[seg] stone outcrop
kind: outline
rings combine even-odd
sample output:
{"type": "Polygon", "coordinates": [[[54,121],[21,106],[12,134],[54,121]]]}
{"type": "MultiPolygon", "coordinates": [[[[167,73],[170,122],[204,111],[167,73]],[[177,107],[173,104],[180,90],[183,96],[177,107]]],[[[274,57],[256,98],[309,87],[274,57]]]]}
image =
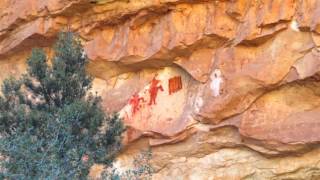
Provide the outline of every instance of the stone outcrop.
{"type": "MultiPolygon", "coordinates": [[[[59,31],[70,30],[79,33],[89,60],[88,71],[95,77],[93,91],[97,91],[103,98],[103,108],[107,113],[118,112],[128,128],[124,140],[127,149],[119,156],[119,164],[126,166],[134,154],[150,145],[153,152],[152,164],[155,169],[154,179],[320,179],[320,151],[319,147],[320,135],[320,85],[319,81],[320,59],[320,0],[196,0],[117,0],[2,0],[0,4],[0,81],[10,75],[17,76],[23,73],[26,68],[25,61],[33,47],[43,47],[49,54],[53,53],[51,47],[59,31]]],[[[98,166],[92,172],[93,177],[97,176],[102,167],[98,166]]]]}

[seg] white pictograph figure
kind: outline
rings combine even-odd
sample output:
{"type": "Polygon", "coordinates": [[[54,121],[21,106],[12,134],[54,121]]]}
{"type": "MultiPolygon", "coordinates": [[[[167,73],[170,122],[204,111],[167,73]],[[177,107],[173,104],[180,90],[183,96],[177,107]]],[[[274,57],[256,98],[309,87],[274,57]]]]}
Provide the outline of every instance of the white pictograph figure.
{"type": "Polygon", "coordinates": [[[292,20],[290,24],[290,28],[294,31],[299,32],[300,31],[298,23],[296,20],[292,20]]]}
{"type": "Polygon", "coordinates": [[[213,93],[214,97],[216,97],[220,95],[220,88],[221,84],[223,81],[222,77],[221,76],[221,71],[219,69],[215,69],[211,75],[210,78],[211,80],[210,87],[213,93]]]}

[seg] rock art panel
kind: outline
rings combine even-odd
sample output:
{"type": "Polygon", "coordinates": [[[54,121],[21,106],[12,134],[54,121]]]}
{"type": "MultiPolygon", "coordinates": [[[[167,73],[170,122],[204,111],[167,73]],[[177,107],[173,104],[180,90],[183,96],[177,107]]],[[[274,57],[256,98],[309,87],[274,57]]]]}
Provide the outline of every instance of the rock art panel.
{"type": "Polygon", "coordinates": [[[187,87],[191,80],[189,75],[178,68],[168,67],[155,72],[153,77],[146,86],[141,89],[138,93],[134,93],[128,103],[120,112],[121,117],[123,117],[126,125],[139,131],[155,138],[168,138],[182,132],[191,122],[191,111],[187,109],[188,96],[187,95],[188,91],[187,87]],[[174,77],[180,77],[181,83],[185,83],[185,87],[174,93],[170,94],[169,83],[169,79],[174,77]]]}

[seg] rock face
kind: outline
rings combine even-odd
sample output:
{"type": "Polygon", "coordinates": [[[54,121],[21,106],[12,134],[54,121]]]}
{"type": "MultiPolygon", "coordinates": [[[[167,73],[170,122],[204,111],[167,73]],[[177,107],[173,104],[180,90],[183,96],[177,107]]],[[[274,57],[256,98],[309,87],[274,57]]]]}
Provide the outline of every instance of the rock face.
{"type": "MultiPolygon", "coordinates": [[[[53,53],[50,48],[60,30],[70,30],[76,32],[81,36],[85,50],[90,60],[88,72],[96,77],[93,91],[97,91],[103,98],[103,108],[107,113],[118,112],[129,129],[123,137],[127,148],[119,157],[119,164],[125,167],[136,152],[148,146],[152,147],[153,155],[152,164],[155,170],[153,179],[320,179],[320,173],[320,133],[320,84],[319,80],[320,62],[320,0],[260,0],[256,1],[236,0],[199,0],[195,1],[175,0],[136,0],[132,1],[98,0],[94,1],[82,0],[1,0],[0,5],[0,81],[10,75],[17,76],[25,72],[25,61],[33,47],[44,47],[49,54],[53,53]]],[[[101,167],[92,170],[92,177],[98,177],[101,167]]]]}

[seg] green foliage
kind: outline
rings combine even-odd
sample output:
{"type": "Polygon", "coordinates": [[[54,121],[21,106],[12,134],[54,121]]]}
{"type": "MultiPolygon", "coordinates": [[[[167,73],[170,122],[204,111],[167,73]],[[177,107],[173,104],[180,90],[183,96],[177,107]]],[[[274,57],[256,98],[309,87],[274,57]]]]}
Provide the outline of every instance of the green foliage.
{"type": "Polygon", "coordinates": [[[100,109],[100,97],[88,93],[92,84],[92,78],[86,74],[85,67],[88,61],[80,42],[74,34],[68,32],[60,34],[55,47],[55,54],[52,60],[52,65],[48,65],[48,59],[44,51],[40,49],[34,49],[28,61],[28,73],[19,79],[10,78],[4,81],[0,98],[0,152],[7,160],[0,162],[0,167],[4,168],[0,175],[0,179],[4,178],[11,179],[86,179],[90,166],[94,163],[100,163],[109,164],[121,148],[121,133],[125,130],[117,115],[108,116],[100,109]],[[106,128],[101,129],[102,124],[106,128]]]}

